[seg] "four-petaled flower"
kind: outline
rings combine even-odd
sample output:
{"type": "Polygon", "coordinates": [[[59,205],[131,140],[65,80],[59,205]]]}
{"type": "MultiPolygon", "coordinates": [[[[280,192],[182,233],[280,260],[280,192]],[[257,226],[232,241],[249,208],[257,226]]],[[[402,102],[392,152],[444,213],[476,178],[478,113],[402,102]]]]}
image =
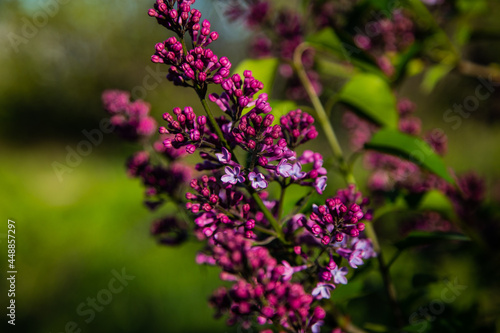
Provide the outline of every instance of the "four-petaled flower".
{"type": "Polygon", "coordinates": [[[240,173],[240,167],[235,165],[234,169],[226,165],[225,170],[226,174],[221,177],[222,182],[225,183],[229,183],[234,185],[239,182],[242,183],[246,180],[245,179],[240,173]]]}
{"type": "Polygon", "coordinates": [[[283,260],[282,263],[285,269],[283,275],[282,273],[283,279],[283,281],[288,281],[292,279],[292,275],[297,272],[298,272],[307,268],[307,265],[298,266],[294,267],[290,265],[287,261],[283,260]]]}
{"type": "Polygon", "coordinates": [[[328,283],[323,282],[319,282],[312,292],[312,296],[319,300],[324,298],[329,300],[331,291],[335,289],[335,285],[328,283]]]}
{"type": "Polygon", "coordinates": [[[347,284],[347,279],[345,276],[348,272],[348,268],[346,267],[340,267],[342,268],[336,267],[335,269],[331,270],[331,272],[333,276],[334,283],[339,284],[347,284]]]}
{"type": "Polygon", "coordinates": [[[267,188],[268,184],[268,183],[265,179],[264,175],[261,173],[250,172],[248,176],[248,177],[252,184],[252,187],[255,189],[261,188],[263,189],[267,188]]]}
{"type": "Polygon", "coordinates": [[[276,173],[280,176],[287,178],[291,176],[293,168],[292,164],[288,163],[288,159],[284,158],[286,159],[282,159],[277,166],[276,173]]]}
{"type": "Polygon", "coordinates": [[[294,164],[290,173],[291,177],[295,180],[298,180],[303,178],[306,176],[306,172],[302,172],[302,165],[299,163],[301,162],[298,162],[294,164]]]}
{"type": "Polygon", "coordinates": [[[221,162],[223,164],[229,164],[231,160],[231,153],[224,147],[222,147],[222,153],[216,153],[216,155],[220,163],[221,162]]]}
{"type": "Polygon", "coordinates": [[[327,176],[317,177],[314,183],[314,186],[317,191],[319,194],[323,194],[323,192],[325,189],[327,185],[327,176]]]}

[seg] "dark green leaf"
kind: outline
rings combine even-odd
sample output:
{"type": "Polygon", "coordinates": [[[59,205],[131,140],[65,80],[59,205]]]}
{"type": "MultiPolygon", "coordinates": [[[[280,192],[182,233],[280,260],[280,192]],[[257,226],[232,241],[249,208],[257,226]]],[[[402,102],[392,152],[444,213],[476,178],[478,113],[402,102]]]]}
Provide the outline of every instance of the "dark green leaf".
{"type": "Polygon", "coordinates": [[[449,174],[445,165],[441,158],[437,155],[427,143],[416,137],[390,129],[382,129],[376,133],[372,138],[365,146],[366,148],[394,155],[412,162],[430,171],[439,176],[448,182],[454,185],[454,180],[449,174]]]}
{"type": "Polygon", "coordinates": [[[272,114],[273,114],[275,118],[273,124],[273,125],[281,123],[280,122],[280,118],[284,115],[293,110],[299,109],[296,103],[292,101],[286,100],[287,101],[273,100],[268,102],[272,108],[272,114]]]}
{"type": "Polygon", "coordinates": [[[244,70],[250,70],[255,78],[260,81],[264,84],[264,89],[260,92],[270,94],[271,92],[277,69],[279,63],[278,59],[274,58],[266,58],[262,59],[246,59],[239,63],[239,64],[233,72],[239,74],[243,77],[244,70]]]}
{"type": "Polygon", "coordinates": [[[339,100],[354,108],[357,113],[382,126],[396,129],[398,121],[398,115],[396,107],[396,100],[387,81],[374,74],[361,73],[354,76],[342,89],[339,93],[339,100]]]}

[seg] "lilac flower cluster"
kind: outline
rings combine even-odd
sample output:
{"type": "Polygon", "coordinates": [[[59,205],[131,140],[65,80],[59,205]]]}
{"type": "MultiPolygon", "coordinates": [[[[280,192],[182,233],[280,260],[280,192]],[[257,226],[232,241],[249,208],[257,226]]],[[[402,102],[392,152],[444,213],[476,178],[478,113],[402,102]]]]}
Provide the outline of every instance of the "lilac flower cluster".
{"type": "MultiPolygon", "coordinates": [[[[364,222],[369,221],[368,200],[362,199],[352,186],[326,201],[326,205],[314,206],[309,219],[299,213],[284,217],[283,196],[288,187],[304,187],[321,194],[325,191],[328,178],[321,154],[308,150],[298,153],[297,148],[318,137],[313,117],[300,109],[292,111],[276,120],[261,83],[248,69],[241,75],[230,75],[231,62],[226,58],[216,56],[207,46],[218,38],[218,34],[210,30],[210,22],[201,20],[201,12],[191,8],[194,1],[158,1],[149,12],[159,23],[178,35],[158,44],[151,61],[170,65],[168,77],[173,83],[194,89],[201,101],[207,115],[200,115],[194,107],[174,108],[172,112],[163,114],[164,125],[158,128],[159,138],[129,159],[127,166],[129,175],[140,179],[146,189],[147,205],[153,210],[168,200],[180,207],[185,207],[193,221],[192,227],[176,218],[166,217],[156,220],[150,231],[162,244],[175,245],[185,240],[191,232],[206,244],[205,250],[197,256],[197,263],[219,266],[222,270],[221,279],[233,283],[231,287],[218,289],[210,300],[219,315],[228,314],[228,324],[242,323],[247,328],[254,322],[263,326],[264,332],[271,332],[270,325],[292,332],[319,332],[326,314],[318,303],[338,284],[347,284],[348,267],[341,267],[343,259],[354,269],[375,254],[370,241],[363,234],[364,222]],[[181,163],[182,158],[197,151],[201,160],[193,170],[181,163]],[[269,190],[274,181],[283,191],[281,200],[273,199],[269,190]],[[220,109],[222,116],[213,117],[208,101],[220,109]],[[220,89],[221,93],[208,93],[208,83],[220,89]],[[326,257],[331,261],[325,266],[321,265],[326,257]],[[267,248],[258,243],[273,244],[267,248]],[[311,259],[313,252],[317,254],[316,260],[311,259]],[[188,35],[192,43],[185,43],[188,35]]],[[[294,50],[302,41],[301,17],[296,16],[289,22],[284,14],[279,14],[277,31],[289,45],[283,45],[282,56],[290,58],[294,50]]],[[[131,113],[127,94],[107,93],[104,99],[108,112],[131,113]]],[[[259,20],[258,13],[270,10],[265,1],[253,1],[252,24],[259,20]]],[[[151,137],[154,132],[148,131],[143,138],[151,137]]],[[[266,13],[261,20],[268,20],[266,13]]]]}
{"type": "Polygon", "coordinates": [[[130,141],[134,141],[151,136],[157,128],[157,122],[149,115],[150,109],[150,105],[141,100],[130,102],[130,95],[128,92],[116,90],[108,90],[103,93],[102,99],[105,110],[111,115],[110,122],[115,127],[115,131],[123,138],[130,141]]]}
{"type": "Polygon", "coordinates": [[[170,65],[167,78],[177,85],[203,87],[208,83],[219,83],[230,74],[231,62],[225,57],[220,58],[210,49],[206,47],[218,38],[218,33],[210,30],[212,25],[206,20],[200,24],[201,14],[198,10],[190,8],[195,1],[190,0],[180,1],[157,0],[154,8],[150,9],[148,14],[157,19],[158,23],[177,33],[179,40],[175,37],[171,37],[161,43],[157,43],[155,47],[156,52],[150,59],[155,63],[164,63],[170,65]],[[191,36],[192,48],[189,52],[184,44],[184,36],[187,32],[191,36]]]}

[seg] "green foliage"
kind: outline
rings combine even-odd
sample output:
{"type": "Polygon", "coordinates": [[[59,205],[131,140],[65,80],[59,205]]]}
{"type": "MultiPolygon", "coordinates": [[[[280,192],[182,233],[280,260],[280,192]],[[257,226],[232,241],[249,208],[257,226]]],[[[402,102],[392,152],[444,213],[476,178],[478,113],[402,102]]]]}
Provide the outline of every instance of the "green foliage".
{"type": "Polygon", "coordinates": [[[410,161],[430,171],[439,176],[448,182],[454,185],[454,182],[441,158],[437,155],[427,143],[416,137],[390,129],[383,129],[374,134],[374,135],[370,141],[365,145],[367,149],[370,149],[385,153],[391,154],[410,161]]]}
{"type": "Polygon", "coordinates": [[[396,99],[390,88],[389,84],[379,76],[372,74],[362,73],[354,76],[342,89],[339,93],[339,100],[344,103],[352,107],[360,115],[384,127],[391,128],[397,128],[398,116],[396,108],[396,99]]]}

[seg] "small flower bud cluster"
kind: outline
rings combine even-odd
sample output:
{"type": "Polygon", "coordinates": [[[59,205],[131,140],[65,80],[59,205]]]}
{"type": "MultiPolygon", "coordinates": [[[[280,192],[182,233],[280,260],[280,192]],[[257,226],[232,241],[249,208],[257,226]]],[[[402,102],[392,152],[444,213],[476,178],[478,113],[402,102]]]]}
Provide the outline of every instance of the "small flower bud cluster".
{"type": "Polygon", "coordinates": [[[233,129],[232,133],[236,142],[244,149],[248,151],[259,153],[266,149],[268,147],[274,145],[274,141],[282,136],[281,127],[278,125],[271,126],[274,120],[274,116],[270,114],[265,115],[264,117],[252,111],[242,117],[237,127],[233,129]]]}
{"type": "Polygon", "coordinates": [[[213,138],[207,126],[207,118],[204,116],[197,116],[191,107],[185,107],[184,109],[176,108],[173,109],[173,114],[176,116],[176,120],[170,113],[163,114],[163,119],[168,123],[166,127],[159,127],[159,134],[172,134],[173,136],[168,137],[162,142],[167,149],[173,148],[178,149],[183,147],[187,153],[192,154],[196,151],[197,148],[204,147],[208,144],[217,144],[218,141],[213,138]]]}
{"type": "Polygon", "coordinates": [[[326,205],[321,206],[313,205],[313,211],[310,216],[311,223],[307,223],[306,227],[314,236],[320,239],[322,244],[326,246],[336,242],[342,242],[346,234],[352,237],[359,237],[360,231],[364,231],[365,225],[360,221],[364,218],[364,213],[359,205],[355,203],[348,204],[346,201],[345,203],[338,197],[326,199],[326,205]]]}
{"type": "Polygon", "coordinates": [[[130,141],[136,141],[151,136],[155,131],[157,124],[153,117],[149,117],[150,105],[141,100],[130,102],[130,96],[128,92],[116,90],[107,90],[102,95],[102,99],[105,110],[111,115],[110,122],[115,127],[115,131],[123,138],[130,141]]]}
{"type": "Polygon", "coordinates": [[[314,125],[314,118],[310,115],[298,109],[290,112],[285,116],[281,118],[280,122],[284,130],[283,133],[289,147],[294,148],[299,145],[303,144],[311,140],[316,138],[318,134],[314,125]]]}
{"type": "Polygon", "coordinates": [[[195,30],[199,32],[200,28],[199,24],[201,16],[201,12],[191,8],[191,5],[195,3],[195,0],[157,0],[153,8],[149,9],[148,15],[157,19],[158,23],[182,36],[187,31],[195,30]],[[177,8],[174,7],[177,3],[177,8]]]}
{"type": "Polygon", "coordinates": [[[156,237],[159,243],[165,245],[169,245],[169,246],[182,244],[183,242],[187,240],[188,234],[187,229],[187,225],[174,217],[165,217],[154,221],[151,226],[151,234],[156,237]]]}
{"type": "Polygon", "coordinates": [[[272,110],[267,102],[267,94],[260,94],[257,100],[253,100],[254,95],[263,89],[263,84],[254,78],[251,71],[244,71],[244,77],[243,82],[240,75],[236,74],[222,81],[221,86],[225,91],[220,96],[216,93],[210,94],[209,99],[216,104],[221,110],[229,115],[233,121],[239,120],[245,108],[254,107],[254,110],[258,113],[268,113],[272,110]]]}
{"type": "Polygon", "coordinates": [[[145,192],[147,199],[146,203],[150,209],[156,209],[164,200],[164,196],[177,196],[180,189],[184,187],[191,177],[192,172],[190,168],[180,163],[173,163],[168,166],[158,165],[152,164],[148,153],[144,151],[140,151],[132,156],[127,163],[128,174],[132,177],[140,178],[143,184],[146,188],[145,192]]]}

